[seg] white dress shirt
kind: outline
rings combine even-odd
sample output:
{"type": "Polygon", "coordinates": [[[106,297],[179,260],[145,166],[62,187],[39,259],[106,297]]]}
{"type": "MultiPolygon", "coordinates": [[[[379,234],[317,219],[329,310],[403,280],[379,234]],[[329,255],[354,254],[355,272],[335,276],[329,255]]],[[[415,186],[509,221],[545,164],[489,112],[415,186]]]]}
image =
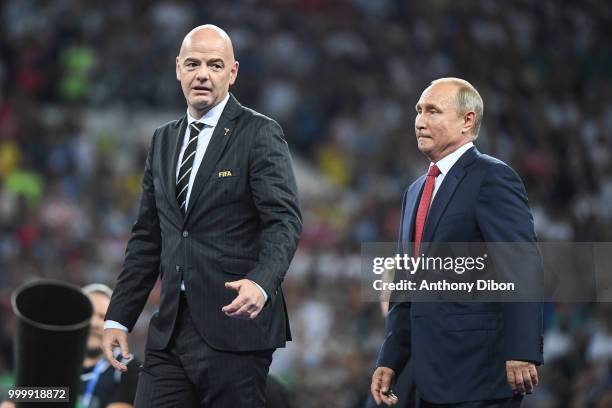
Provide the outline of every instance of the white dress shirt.
{"type": "Polygon", "coordinates": [[[203,116],[199,119],[193,118],[187,109],[187,117],[188,125],[185,131],[178,159],[176,171],[176,177],[175,181],[178,181],[178,177],[180,169],[180,164],[182,161],[184,153],[190,138],[190,125],[194,122],[199,122],[205,125],[198,136],[197,146],[191,173],[190,173],[187,191],[185,211],[187,210],[193,184],[204,155],[212,137],[213,132],[229,99],[229,93],[224,100],[212,108],[203,116]]]}
{"type": "MultiPolygon", "coordinates": [[[[185,212],[187,209],[192,189],[197,173],[213,134],[215,128],[229,99],[229,92],[224,100],[209,110],[205,115],[198,119],[192,117],[189,112],[189,108],[187,111],[187,118],[188,124],[185,131],[177,164],[176,173],[176,181],[178,181],[178,177],[183,156],[190,137],[190,125],[194,122],[199,122],[205,125],[198,136],[197,146],[191,173],[190,172],[186,199],[185,212]]],[[[117,328],[125,331],[129,330],[124,326],[116,321],[108,320],[104,322],[104,329],[111,328],[117,328]]],[[[253,282],[257,285],[264,295],[264,301],[267,301],[268,296],[264,289],[257,283],[253,282]]],[[[181,290],[185,292],[185,285],[183,280],[181,283],[181,290]]]]}
{"type": "Polygon", "coordinates": [[[441,159],[436,163],[430,163],[430,167],[436,164],[440,171],[440,174],[436,177],[435,182],[434,191],[432,197],[432,203],[435,196],[445,177],[452,167],[467,150],[468,150],[475,145],[471,142],[469,142],[463,145],[453,152],[441,159]]]}

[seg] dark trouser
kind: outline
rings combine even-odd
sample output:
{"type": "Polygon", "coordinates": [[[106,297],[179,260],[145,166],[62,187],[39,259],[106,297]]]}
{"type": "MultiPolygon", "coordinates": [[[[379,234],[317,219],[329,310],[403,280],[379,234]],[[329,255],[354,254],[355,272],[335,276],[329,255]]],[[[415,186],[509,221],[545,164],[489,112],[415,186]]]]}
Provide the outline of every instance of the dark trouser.
{"type": "Polygon", "coordinates": [[[429,403],[423,400],[420,401],[419,408],[520,408],[522,402],[523,396],[514,396],[516,397],[493,400],[481,401],[475,401],[453,404],[435,404],[429,403]]]}
{"type": "Polygon", "coordinates": [[[167,347],[163,350],[154,350],[147,348],[143,365],[140,372],[135,402],[135,408],[184,408],[193,407],[212,408],[226,408],[244,407],[263,408],[265,404],[265,393],[266,379],[274,350],[250,352],[231,352],[215,350],[208,345],[197,332],[193,324],[185,298],[182,293],[177,319],[172,337],[167,347]]]}

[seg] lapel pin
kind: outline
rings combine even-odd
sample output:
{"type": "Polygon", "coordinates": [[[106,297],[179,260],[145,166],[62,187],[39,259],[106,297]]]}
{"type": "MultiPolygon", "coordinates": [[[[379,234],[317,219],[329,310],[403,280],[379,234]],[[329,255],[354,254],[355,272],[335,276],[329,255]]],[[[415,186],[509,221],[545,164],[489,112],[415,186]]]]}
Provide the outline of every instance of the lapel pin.
{"type": "Polygon", "coordinates": [[[225,133],[224,134],[226,137],[230,131],[230,129],[226,128],[224,128],[225,133]]]}

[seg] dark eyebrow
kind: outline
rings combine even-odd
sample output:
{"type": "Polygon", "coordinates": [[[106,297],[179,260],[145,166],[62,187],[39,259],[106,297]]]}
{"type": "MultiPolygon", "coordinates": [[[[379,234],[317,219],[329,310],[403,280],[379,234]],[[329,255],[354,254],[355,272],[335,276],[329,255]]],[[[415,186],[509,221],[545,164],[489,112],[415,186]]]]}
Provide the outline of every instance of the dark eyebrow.
{"type": "Polygon", "coordinates": [[[212,59],[206,62],[209,64],[214,63],[216,63],[218,62],[224,65],[224,61],[220,58],[215,58],[213,59],[212,59]]]}

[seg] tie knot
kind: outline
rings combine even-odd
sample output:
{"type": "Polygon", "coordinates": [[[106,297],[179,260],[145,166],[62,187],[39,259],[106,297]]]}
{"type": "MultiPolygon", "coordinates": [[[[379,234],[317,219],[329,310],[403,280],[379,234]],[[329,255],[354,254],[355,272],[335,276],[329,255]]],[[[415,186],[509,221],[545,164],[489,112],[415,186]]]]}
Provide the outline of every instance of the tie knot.
{"type": "Polygon", "coordinates": [[[205,125],[206,124],[199,122],[195,121],[191,123],[190,128],[191,133],[199,134],[205,125]]]}
{"type": "Polygon", "coordinates": [[[441,174],[441,172],[437,165],[433,164],[435,165],[430,166],[427,176],[431,176],[436,177],[441,174]]]}

